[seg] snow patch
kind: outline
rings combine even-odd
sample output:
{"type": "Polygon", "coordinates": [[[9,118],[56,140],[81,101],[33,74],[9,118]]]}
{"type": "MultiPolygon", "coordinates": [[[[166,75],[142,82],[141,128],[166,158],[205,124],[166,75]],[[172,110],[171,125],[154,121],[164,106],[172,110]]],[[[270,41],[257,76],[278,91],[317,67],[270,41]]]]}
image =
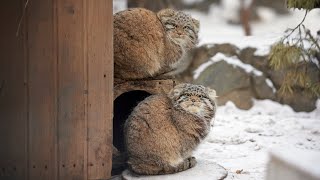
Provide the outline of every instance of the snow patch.
{"type": "MultiPolygon", "coordinates": [[[[260,56],[268,55],[270,51],[270,47],[284,36],[284,31],[289,28],[293,28],[300,22],[304,15],[304,10],[294,10],[288,15],[277,15],[272,9],[263,7],[258,9],[258,14],[261,15],[261,21],[257,22],[251,22],[252,36],[244,36],[244,32],[241,25],[234,25],[226,23],[226,19],[236,19],[239,17],[237,10],[240,5],[239,1],[229,0],[223,0],[221,6],[212,6],[208,14],[204,14],[196,11],[189,11],[191,15],[200,21],[199,44],[201,45],[209,43],[229,43],[234,45],[241,49],[249,47],[256,48],[255,55],[260,56]]],[[[316,23],[320,17],[320,9],[315,9],[307,13],[309,14],[305,20],[304,24],[314,35],[320,28],[320,23],[316,23]]]]}
{"type": "Polygon", "coordinates": [[[233,65],[234,67],[238,67],[242,69],[246,72],[248,73],[252,73],[257,76],[259,76],[263,75],[263,73],[252,66],[244,63],[235,56],[233,56],[229,57],[224,54],[219,52],[208,61],[209,62],[204,63],[197,68],[194,72],[194,74],[193,78],[196,79],[197,79],[204,70],[211,65],[220,61],[224,61],[229,64],[233,65]]]}
{"type": "Polygon", "coordinates": [[[127,9],[127,0],[113,0],[113,14],[118,13],[116,12],[122,11],[126,9],[127,9]]]}
{"type": "Polygon", "coordinates": [[[193,79],[197,79],[204,70],[208,67],[213,64],[213,61],[211,60],[208,61],[200,65],[193,73],[193,79]]]}
{"type": "Polygon", "coordinates": [[[259,17],[260,17],[262,21],[267,22],[273,21],[277,16],[275,10],[272,9],[267,7],[257,7],[257,13],[259,17]]]}
{"type": "Polygon", "coordinates": [[[189,4],[200,3],[204,1],[202,0],[183,0],[184,4],[186,4],[191,5],[189,4]]]}
{"type": "MultiPolygon", "coordinates": [[[[254,106],[249,110],[242,110],[237,108],[232,102],[228,102],[223,106],[218,107],[214,125],[208,137],[204,143],[200,145],[198,149],[195,153],[196,158],[200,157],[213,160],[224,167],[228,170],[228,175],[227,180],[235,179],[239,180],[256,179],[265,179],[266,165],[268,161],[269,149],[281,148],[281,152],[286,153],[290,150],[312,150],[320,153],[320,100],[317,101],[317,109],[310,113],[293,111],[291,107],[269,100],[254,100],[254,106]],[[238,170],[244,170],[239,174],[235,173],[238,170]]],[[[296,157],[288,157],[291,159],[296,157]]]]}
{"type": "Polygon", "coordinates": [[[312,63],[314,63],[320,70],[320,65],[318,59],[312,57],[311,59],[312,63]]]}
{"type": "Polygon", "coordinates": [[[271,88],[272,88],[273,93],[277,92],[276,91],[276,87],[275,89],[273,82],[268,78],[265,79],[267,80],[265,80],[267,85],[271,88]]]}

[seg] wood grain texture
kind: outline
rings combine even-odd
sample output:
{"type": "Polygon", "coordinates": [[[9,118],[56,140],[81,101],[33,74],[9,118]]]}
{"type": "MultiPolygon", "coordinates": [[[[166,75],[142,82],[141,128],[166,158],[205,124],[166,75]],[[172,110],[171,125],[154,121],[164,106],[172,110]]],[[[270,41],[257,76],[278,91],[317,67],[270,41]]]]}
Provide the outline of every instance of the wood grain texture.
{"type": "Polygon", "coordinates": [[[113,75],[112,22],[112,1],[98,0],[93,1],[79,0],[30,0],[21,22],[21,26],[17,38],[16,33],[26,0],[6,0],[0,2],[0,22],[5,25],[0,30],[2,37],[0,44],[0,119],[2,123],[0,129],[0,179],[62,179],[107,179],[111,176],[112,143],[113,75]]]}
{"type": "Polygon", "coordinates": [[[28,93],[29,99],[29,121],[28,125],[29,131],[29,179],[43,179],[52,180],[57,179],[57,153],[56,149],[57,143],[56,133],[57,109],[57,83],[56,85],[57,77],[57,58],[55,48],[56,44],[54,38],[54,15],[53,0],[34,0],[29,2],[28,7],[28,12],[27,20],[28,24],[27,29],[28,34],[27,49],[29,62],[28,69],[28,85],[29,89],[28,93]]]}
{"type": "Polygon", "coordinates": [[[112,105],[113,61],[112,56],[113,52],[112,47],[112,2],[100,0],[93,1],[65,0],[58,0],[58,50],[59,54],[58,58],[59,82],[59,114],[58,118],[59,130],[59,172],[60,179],[79,178],[83,177],[86,179],[106,179],[110,177],[112,152],[111,153],[112,135],[112,105]]]}
{"type": "Polygon", "coordinates": [[[87,131],[86,127],[87,119],[87,112],[86,108],[87,104],[87,68],[85,48],[84,17],[84,13],[83,1],[75,0],[58,0],[57,9],[58,27],[58,101],[58,125],[59,147],[58,151],[59,167],[59,179],[86,179],[87,165],[86,153],[87,155],[86,141],[87,131]]]}
{"type": "Polygon", "coordinates": [[[113,55],[112,44],[112,29],[109,25],[113,24],[112,15],[112,7],[108,1],[102,0],[97,0],[95,1],[86,1],[87,13],[87,23],[88,72],[88,165],[88,179],[103,179],[110,176],[111,171],[107,171],[113,167],[111,167],[112,163],[110,154],[112,154],[112,121],[109,120],[112,119],[113,102],[112,104],[113,96],[113,70],[109,67],[113,67],[113,55]]]}
{"type": "Polygon", "coordinates": [[[19,20],[22,14],[22,4],[20,0],[6,0],[0,2],[0,21],[1,25],[0,32],[1,37],[0,46],[0,123],[1,121],[0,130],[0,179],[10,179],[17,180],[24,179],[27,175],[26,167],[27,163],[27,137],[27,110],[28,103],[27,98],[27,91],[26,76],[27,61],[24,57],[24,27],[21,27],[20,35],[16,37],[16,32],[19,20]]]}

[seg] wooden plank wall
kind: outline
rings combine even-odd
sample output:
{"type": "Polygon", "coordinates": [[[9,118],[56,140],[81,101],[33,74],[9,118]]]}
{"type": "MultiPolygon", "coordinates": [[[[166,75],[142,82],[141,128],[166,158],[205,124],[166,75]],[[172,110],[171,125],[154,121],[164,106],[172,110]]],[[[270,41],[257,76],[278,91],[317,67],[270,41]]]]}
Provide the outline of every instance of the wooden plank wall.
{"type": "Polygon", "coordinates": [[[28,133],[27,126],[28,120],[27,103],[28,105],[27,90],[27,61],[24,57],[24,43],[25,37],[22,36],[16,37],[15,33],[17,29],[19,18],[21,16],[22,8],[20,1],[15,1],[5,0],[0,3],[0,33],[1,37],[0,44],[0,124],[0,179],[23,179],[26,175],[27,158],[26,154],[28,150],[27,148],[28,138],[27,140],[28,133]]]}
{"type": "MultiPolygon", "coordinates": [[[[57,139],[56,131],[57,125],[57,96],[57,61],[56,40],[54,39],[55,33],[53,18],[53,8],[54,4],[48,0],[38,1],[29,1],[27,12],[26,10],[24,25],[26,36],[26,58],[28,62],[28,76],[27,80],[28,94],[28,106],[29,118],[28,127],[29,132],[28,155],[28,167],[29,179],[36,179],[40,177],[48,180],[57,178],[57,145],[56,147],[57,139]]],[[[21,32],[18,36],[22,36],[21,32]]]]}
{"type": "Polygon", "coordinates": [[[2,40],[0,42],[0,137],[0,179],[6,178],[11,179],[107,179],[111,174],[112,143],[113,79],[112,18],[112,1],[106,0],[35,0],[29,1],[23,19],[18,36],[15,35],[24,7],[26,0],[5,0],[0,2],[0,32],[2,40]]]}

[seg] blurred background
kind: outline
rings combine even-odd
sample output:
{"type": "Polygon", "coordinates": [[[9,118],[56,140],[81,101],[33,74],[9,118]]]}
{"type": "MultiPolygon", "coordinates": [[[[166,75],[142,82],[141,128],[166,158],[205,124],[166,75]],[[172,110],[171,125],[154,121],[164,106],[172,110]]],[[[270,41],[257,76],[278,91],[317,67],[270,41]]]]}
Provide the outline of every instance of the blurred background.
{"type": "Polygon", "coordinates": [[[190,61],[189,68],[177,77],[181,81],[204,85],[216,89],[219,97],[219,104],[223,105],[230,100],[240,109],[250,109],[253,105],[253,99],[270,99],[290,106],[296,111],[313,111],[316,107],[316,103],[319,97],[320,87],[320,75],[319,66],[320,54],[316,47],[319,43],[320,25],[320,9],[312,9],[305,18],[305,10],[288,9],[285,0],[158,0],[154,1],[142,0],[113,0],[113,6],[114,13],[133,7],[143,7],[156,12],[164,8],[171,8],[187,12],[200,21],[199,44],[189,55],[190,61]],[[301,59],[306,56],[308,60],[294,65],[282,64],[289,58],[288,62],[297,58],[287,57],[285,52],[281,56],[273,56],[273,46],[280,42],[284,42],[286,38],[292,44],[282,49],[291,53],[292,46],[298,46],[299,51],[296,56],[301,59]],[[308,38],[297,37],[303,29],[303,37],[309,37],[307,31],[313,37],[316,43],[308,43],[308,38]],[[290,36],[286,37],[291,31],[301,22],[304,17],[303,28],[299,26],[290,36]],[[271,62],[273,58],[279,62],[273,63],[285,68],[273,67],[271,62]],[[300,40],[305,43],[301,45],[300,40]]]}

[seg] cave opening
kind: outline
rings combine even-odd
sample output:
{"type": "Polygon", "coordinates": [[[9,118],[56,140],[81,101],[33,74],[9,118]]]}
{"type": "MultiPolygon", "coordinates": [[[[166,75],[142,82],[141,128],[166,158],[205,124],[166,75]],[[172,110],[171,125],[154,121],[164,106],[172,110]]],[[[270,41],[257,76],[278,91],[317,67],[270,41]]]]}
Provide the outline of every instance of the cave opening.
{"type": "Polygon", "coordinates": [[[145,91],[137,90],[133,91],[131,91],[124,93],[119,96],[114,100],[113,129],[113,144],[115,148],[117,148],[118,151],[123,152],[125,151],[124,138],[124,131],[123,133],[124,124],[128,117],[131,113],[134,108],[138,105],[138,103],[142,101],[146,98],[151,95],[151,94],[145,91]]]}

